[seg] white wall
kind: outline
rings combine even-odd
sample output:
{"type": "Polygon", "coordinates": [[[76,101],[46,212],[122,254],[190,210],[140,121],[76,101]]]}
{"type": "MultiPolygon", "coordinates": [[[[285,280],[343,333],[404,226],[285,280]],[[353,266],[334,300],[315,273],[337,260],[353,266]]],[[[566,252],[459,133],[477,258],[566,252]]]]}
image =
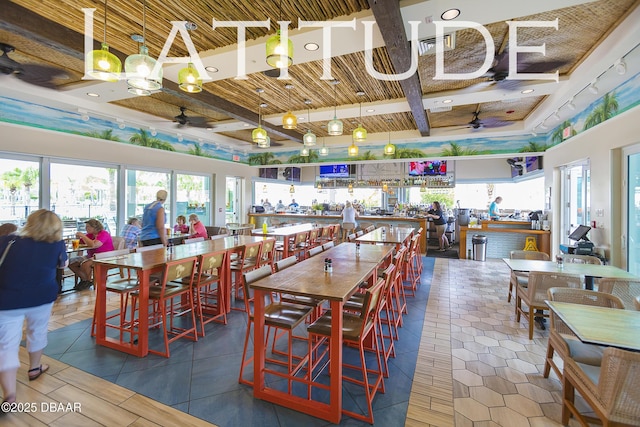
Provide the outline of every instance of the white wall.
{"type": "MultiPolygon", "coordinates": [[[[245,194],[251,195],[251,177],[258,174],[258,169],[242,164],[222,161],[195,156],[136,146],[119,142],[115,142],[76,135],[8,124],[0,122],[0,133],[3,137],[0,141],[0,152],[11,152],[57,158],[75,159],[125,165],[132,168],[153,168],[211,175],[213,192],[212,198],[213,224],[220,225],[225,223],[225,212],[226,176],[245,177],[245,194]]],[[[240,217],[246,219],[246,215],[240,217]]]]}
{"type": "MultiPolygon", "coordinates": [[[[598,222],[598,227],[590,232],[590,238],[598,246],[604,247],[612,265],[623,266],[622,234],[625,227],[622,223],[624,192],[622,184],[622,148],[628,146],[640,143],[639,125],[640,119],[640,107],[636,107],[578,135],[547,151],[544,157],[545,185],[552,188],[552,212],[554,216],[560,215],[560,178],[559,167],[583,159],[589,159],[591,173],[590,186],[591,202],[590,217],[598,222]],[[597,209],[603,209],[604,215],[598,218],[595,213],[597,209]]],[[[559,218],[552,218],[552,250],[557,251],[560,240],[559,218]]]]}

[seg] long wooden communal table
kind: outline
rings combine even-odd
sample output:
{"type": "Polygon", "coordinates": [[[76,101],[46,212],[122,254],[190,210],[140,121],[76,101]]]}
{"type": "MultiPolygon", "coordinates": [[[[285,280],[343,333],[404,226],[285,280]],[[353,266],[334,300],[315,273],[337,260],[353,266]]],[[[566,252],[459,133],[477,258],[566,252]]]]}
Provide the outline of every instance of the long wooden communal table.
{"type": "Polygon", "coordinates": [[[503,258],[503,261],[510,267],[512,271],[531,272],[565,273],[585,276],[585,288],[593,291],[594,278],[636,279],[636,276],[626,271],[614,266],[608,265],[565,263],[560,269],[555,261],[532,260],[503,258]]]}
{"type": "Polygon", "coordinates": [[[392,252],[392,247],[378,247],[366,245],[361,248],[361,257],[356,257],[354,252],[352,258],[347,249],[340,249],[345,243],[324,252],[320,255],[310,258],[260,280],[250,285],[255,292],[254,307],[254,397],[284,406],[337,424],[341,420],[342,408],[342,315],[332,316],[330,344],[330,361],[329,367],[330,385],[329,403],[322,402],[297,396],[269,387],[265,382],[265,342],[264,325],[265,297],[274,292],[306,296],[329,301],[332,313],[342,313],[343,304],[357,289],[359,284],[377,275],[378,264],[392,252]],[[333,273],[327,273],[323,271],[325,256],[333,259],[333,273]]]}
{"type": "Polygon", "coordinates": [[[415,229],[412,227],[394,227],[390,229],[389,227],[380,227],[355,239],[358,242],[375,244],[379,243],[385,245],[395,245],[396,249],[398,249],[412,236],[415,229]]]}
{"type": "Polygon", "coordinates": [[[633,310],[624,310],[555,301],[545,301],[548,305],[576,335],[580,340],[586,343],[616,347],[629,350],[640,351],[640,312],[633,310]]]}
{"type": "MultiPolygon", "coordinates": [[[[166,261],[189,258],[215,251],[226,250],[264,239],[262,237],[242,236],[234,236],[221,239],[211,240],[163,248],[106,259],[94,260],[94,277],[96,288],[96,343],[111,348],[140,357],[148,355],[148,314],[149,280],[150,274],[161,272],[166,261]],[[126,342],[107,336],[106,331],[106,294],[107,270],[118,267],[135,270],[140,285],[139,296],[139,326],[137,334],[137,341],[126,342]]],[[[227,303],[226,307],[230,308],[231,282],[231,274],[228,256],[227,261],[223,268],[223,273],[221,288],[227,303]]]]}
{"type": "Polygon", "coordinates": [[[294,238],[297,233],[304,232],[308,232],[316,228],[315,224],[307,223],[299,225],[278,227],[269,227],[265,235],[262,230],[258,229],[252,231],[252,236],[262,236],[273,237],[283,241],[283,252],[282,257],[285,258],[290,257],[288,239],[294,238]]]}

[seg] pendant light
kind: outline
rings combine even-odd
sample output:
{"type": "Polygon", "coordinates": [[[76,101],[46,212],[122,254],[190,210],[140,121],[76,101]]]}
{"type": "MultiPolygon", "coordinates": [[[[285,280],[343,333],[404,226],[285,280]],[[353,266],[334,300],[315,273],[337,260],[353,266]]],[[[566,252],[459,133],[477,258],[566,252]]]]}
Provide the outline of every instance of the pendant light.
{"type": "MultiPolygon", "coordinates": [[[[127,81],[130,88],[146,91],[158,90],[162,88],[163,71],[161,66],[157,66],[157,61],[149,56],[146,44],[146,0],[143,3],[143,31],[141,39],[133,39],[143,42],[139,50],[140,54],[134,54],[127,57],[125,61],[125,69],[127,81]],[[157,67],[157,73],[153,73],[157,67]]],[[[142,95],[147,95],[143,91],[142,95]]]]}
{"type": "Polygon", "coordinates": [[[384,193],[388,192],[388,184],[385,182],[384,181],[382,188],[382,192],[386,192],[384,193]]]}
{"type": "MultiPolygon", "coordinates": [[[[367,131],[362,125],[362,104],[360,101],[359,106],[359,120],[360,118],[359,124],[357,128],[353,130],[352,134],[352,138],[354,142],[362,142],[366,141],[367,135],[367,131]]],[[[362,91],[358,91],[357,94],[360,97],[366,94],[362,91]]]]}
{"type": "Polygon", "coordinates": [[[186,68],[180,69],[178,76],[178,81],[180,89],[186,92],[191,93],[198,93],[202,91],[202,81],[197,70],[192,62],[189,62],[186,68]]]}
{"type": "Polygon", "coordinates": [[[384,155],[394,155],[396,151],[396,147],[391,142],[391,131],[390,124],[392,121],[392,119],[387,119],[388,127],[388,142],[384,147],[384,155]]]}
{"type": "Polygon", "coordinates": [[[257,88],[256,91],[259,95],[259,124],[257,128],[252,131],[252,141],[262,148],[261,144],[266,144],[268,136],[266,131],[261,127],[261,110],[263,106],[261,99],[261,94],[265,91],[261,88],[257,88]]]}
{"type": "Polygon", "coordinates": [[[311,100],[307,99],[304,101],[307,106],[308,117],[307,119],[308,123],[308,127],[307,131],[303,137],[303,142],[305,146],[315,146],[316,144],[317,138],[315,134],[311,132],[310,110],[310,106],[311,100]]]}
{"type": "Polygon", "coordinates": [[[358,155],[359,151],[359,149],[355,142],[351,142],[353,143],[348,147],[348,156],[353,157],[358,155]]]}
{"type": "Polygon", "coordinates": [[[94,50],[88,53],[86,61],[90,68],[87,70],[87,74],[97,79],[112,82],[118,81],[122,68],[122,64],[119,58],[113,54],[109,52],[109,47],[106,41],[107,27],[107,0],[105,0],[104,15],[104,37],[100,50],[94,50]]]}
{"type": "Polygon", "coordinates": [[[258,142],[257,145],[260,148],[268,148],[271,146],[270,143],[270,138],[267,134],[266,140],[263,142],[258,142]]]}
{"type": "Polygon", "coordinates": [[[354,184],[350,183],[348,185],[348,192],[351,196],[352,195],[354,191],[353,185],[354,184]]]}
{"type": "Polygon", "coordinates": [[[321,148],[319,150],[319,156],[324,156],[322,157],[328,156],[329,152],[329,148],[325,146],[324,136],[323,138],[323,144],[321,148]]]}
{"type": "Polygon", "coordinates": [[[289,189],[289,193],[292,194],[296,193],[295,192],[295,188],[293,184],[291,184],[289,189]]]}
{"type": "MultiPolygon", "coordinates": [[[[291,66],[293,63],[293,43],[289,38],[285,39],[282,39],[280,29],[278,29],[275,35],[267,39],[266,46],[266,61],[269,66],[280,69],[291,66]]],[[[280,0],[280,7],[279,5],[280,16],[279,21],[282,21],[282,0],[280,0]]]]}
{"type": "Polygon", "coordinates": [[[309,148],[305,147],[302,150],[301,148],[300,155],[302,157],[309,157],[310,152],[309,148]]]}
{"type": "Polygon", "coordinates": [[[343,131],[343,122],[337,119],[337,105],[336,90],[336,86],[340,83],[338,80],[334,80],[331,82],[334,86],[334,116],[333,120],[329,121],[327,127],[329,135],[335,136],[342,135],[343,131]]]}
{"type": "Polygon", "coordinates": [[[285,88],[288,92],[288,105],[289,109],[287,113],[283,116],[282,121],[282,125],[284,129],[295,129],[297,126],[297,117],[292,113],[291,108],[291,90],[294,86],[290,84],[286,84],[285,88]]]}

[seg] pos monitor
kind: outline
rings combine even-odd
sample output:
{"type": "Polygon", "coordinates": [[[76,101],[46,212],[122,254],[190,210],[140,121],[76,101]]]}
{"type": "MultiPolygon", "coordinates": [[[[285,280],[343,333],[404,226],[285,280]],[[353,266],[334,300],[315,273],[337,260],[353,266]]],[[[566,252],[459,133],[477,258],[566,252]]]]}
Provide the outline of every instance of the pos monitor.
{"type": "Polygon", "coordinates": [[[569,239],[575,241],[580,241],[582,240],[589,241],[589,240],[586,236],[589,231],[590,231],[591,227],[582,225],[580,225],[569,235],[569,239]]]}

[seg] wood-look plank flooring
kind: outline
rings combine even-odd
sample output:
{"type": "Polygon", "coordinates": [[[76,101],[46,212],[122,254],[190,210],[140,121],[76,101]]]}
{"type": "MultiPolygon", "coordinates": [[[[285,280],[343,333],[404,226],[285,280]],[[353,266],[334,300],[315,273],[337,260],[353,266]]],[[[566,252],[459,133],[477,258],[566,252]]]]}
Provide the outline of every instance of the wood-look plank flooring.
{"type": "MultiPolygon", "coordinates": [[[[483,262],[449,259],[436,259],[421,342],[406,419],[406,426],[488,426],[560,426],[561,386],[554,374],[547,380],[542,375],[548,332],[536,328],[533,341],[528,341],[526,323],[516,324],[513,303],[506,303],[509,270],[499,259],[483,262]]],[[[49,372],[36,381],[27,381],[27,351],[21,347],[20,359],[22,366],[18,374],[18,399],[22,402],[34,402],[38,408],[34,413],[8,414],[0,420],[2,426],[176,426],[211,426],[211,424],[48,357],[44,356],[43,361],[51,366],[49,372]],[[52,404],[79,403],[79,410],[41,411],[52,404]]],[[[94,291],[88,290],[63,294],[54,305],[50,331],[93,317],[94,291]]],[[[109,302],[108,311],[118,307],[119,299],[115,295],[109,302]]],[[[580,408],[585,409],[584,403],[578,401],[580,408]]],[[[350,423],[354,420],[344,416],[350,423]]]]}

